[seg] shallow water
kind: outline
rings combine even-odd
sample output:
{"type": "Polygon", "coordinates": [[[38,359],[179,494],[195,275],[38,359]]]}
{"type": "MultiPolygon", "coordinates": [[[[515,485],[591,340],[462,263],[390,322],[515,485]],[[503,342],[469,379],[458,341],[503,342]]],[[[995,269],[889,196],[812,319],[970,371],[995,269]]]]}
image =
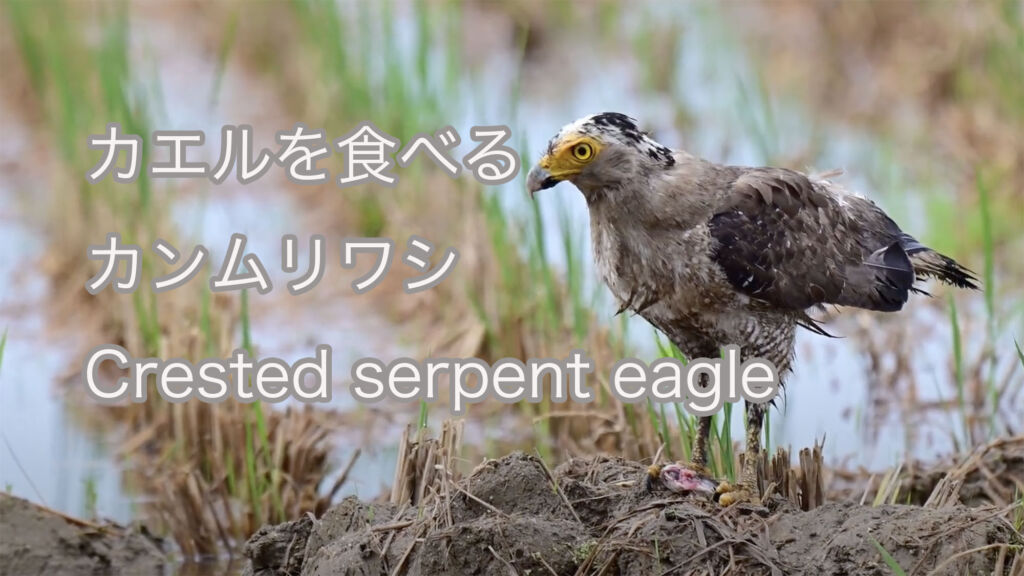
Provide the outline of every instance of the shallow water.
{"type": "MultiPolygon", "coordinates": [[[[354,361],[364,357],[390,358],[412,354],[411,349],[400,342],[397,329],[367,307],[349,289],[350,278],[341,274],[338,236],[331,230],[314,229],[310,221],[315,214],[304,212],[291,190],[295,187],[276,167],[254,182],[242,187],[230,177],[224,184],[181,197],[173,206],[172,219],[188,240],[208,247],[212,262],[221,262],[231,233],[247,235],[247,251],[260,256],[276,288],[266,295],[250,294],[251,336],[259,357],[278,357],[290,363],[311,355],[319,343],[332,346],[334,388],[329,408],[338,412],[331,471],[321,484],[324,490],[330,488],[358,448],[362,451],[338,497],[352,494],[373,497],[392,480],[400,430],[407,420],[395,421],[397,414],[380,414],[371,427],[351,416],[339,412],[358,407],[343,385],[354,361]],[[291,296],[283,285],[294,276],[281,273],[281,237],[287,233],[298,236],[300,269],[306,258],[311,234],[322,234],[326,236],[325,273],[318,285],[302,296],[291,296]]],[[[190,94],[212,94],[216,72],[206,55],[195,49],[183,51],[177,37],[180,25],[140,15],[136,28],[154,32],[147,37],[154,53],[179,61],[174,69],[160,68],[165,117],[168,127],[204,130],[209,137],[204,147],[208,163],[217,161],[220,129],[225,124],[248,124],[253,127],[255,145],[275,149],[273,138],[277,131],[293,127],[294,119],[289,118],[271,86],[243,70],[228,65],[214,107],[190,94]]]]}
{"type": "MultiPolygon", "coordinates": [[[[79,421],[64,395],[80,382],[76,376],[82,350],[98,344],[62,329],[46,313],[48,281],[36,261],[44,255],[47,242],[39,227],[28,223],[25,214],[35,214],[26,199],[46,188],[47,180],[19,168],[0,172],[0,278],[8,285],[0,294],[0,331],[9,331],[0,374],[0,427],[5,445],[0,447],[0,486],[9,491],[73,515],[98,516],[124,523],[134,520],[140,497],[121,483],[122,466],[114,456],[120,436],[79,421]]],[[[204,146],[208,162],[215,162],[222,124],[253,124],[258,146],[267,142],[277,130],[292,126],[269,112],[282,109],[267,88],[231,71],[224,77],[220,108],[211,103],[216,70],[197,42],[180,42],[182,31],[142,9],[135,13],[135,40],[144,63],[161,62],[152,85],[143,86],[149,93],[159,93],[156,126],[166,129],[202,129],[214,138],[204,146]]],[[[321,285],[302,297],[292,297],[283,289],[251,297],[252,335],[260,356],[274,356],[290,361],[310,355],[319,342],[333,346],[335,382],[343,381],[353,360],[367,356],[387,358],[410,354],[399,342],[394,328],[337,287],[348,289],[348,281],[331,275],[340,268],[335,245],[321,285]]],[[[209,247],[211,262],[223,257],[231,233],[248,234],[247,250],[262,257],[277,287],[288,280],[279,273],[281,235],[291,233],[299,235],[300,255],[305,255],[309,234],[322,231],[310,230],[305,216],[285,189],[290,184],[274,171],[246,188],[231,182],[202,194],[183,184],[179,189],[160,188],[157,194],[174,195],[171,218],[178,226],[186,254],[195,242],[209,247]]],[[[360,427],[339,417],[336,448],[331,457],[337,465],[323,483],[327,489],[358,447],[364,448],[340,494],[374,496],[392,477],[397,439],[381,446],[367,441],[360,427]]],[[[3,158],[23,158],[29,155],[26,127],[19,124],[15,114],[4,114],[3,158]]],[[[204,565],[186,565],[182,574],[206,574],[233,573],[233,569],[204,565]]],[[[334,392],[332,409],[353,409],[351,397],[341,389],[334,392]]],[[[381,437],[398,439],[397,431],[381,437]]]]}
{"type": "MultiPolygon", "coordinates": [[[[82,344],[75,334],[55,329],[48,314],[49,284],[40,267],[46,241],[40,230],[29,221],[22,211],[28,198],[45,196],[48,180],[38,172],[17,164],[0,171],[0,302],[0,333],[7,334],[0,371],[0,488],[74,515],[103,517],[125,522],[134,518],[133,501],[122,484],[121,467],[115,458],[116,445],[102,431],[83,426],[69,405],[72,401],[59,384],[76,366],[71,354],[82,344]]],[[[30,156],[30,136],[24,127],[13,121],[14,115],[0,110],[4,120],[0,145],[0,159],[25,158],[30,156]]]]}

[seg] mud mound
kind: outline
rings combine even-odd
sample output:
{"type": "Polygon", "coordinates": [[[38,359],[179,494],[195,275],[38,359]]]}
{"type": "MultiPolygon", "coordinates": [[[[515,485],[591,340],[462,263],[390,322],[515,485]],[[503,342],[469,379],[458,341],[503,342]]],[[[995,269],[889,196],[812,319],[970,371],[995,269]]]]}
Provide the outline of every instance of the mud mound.
{"type": "Polygon", "coordinates": [[[0,576],[27,576],[31,575],[68,576],[123,574],[163,574],[165,558],[157,544],[146,535],[113,525],[98,525],[66,517],[25,500],[0,493],[0,576]]]}
{"type": "Polygon", "coordinates": [[[296,576],[420,574],[675,574],[732,572],[746,574],[891,574],[881,548],[909,573],[1011,573],[1014,550],[1009,547],[1022,541],[1011,525],[992,508],[891,506],[868,507],[850,503],[831,503],[804,513],[779,497],[765,510],[723,509],[707,499],[645,488],[645,466],[621,459],[602,457],[570,460],[550,474],[539,460],[521,453],[483,464],[461,483],[446,483],[424,505],[414,508],[346,500],[319,519],[309,517],[260,530],[245,547],[250,562],[246,573],[258,576],[296,576]]]}

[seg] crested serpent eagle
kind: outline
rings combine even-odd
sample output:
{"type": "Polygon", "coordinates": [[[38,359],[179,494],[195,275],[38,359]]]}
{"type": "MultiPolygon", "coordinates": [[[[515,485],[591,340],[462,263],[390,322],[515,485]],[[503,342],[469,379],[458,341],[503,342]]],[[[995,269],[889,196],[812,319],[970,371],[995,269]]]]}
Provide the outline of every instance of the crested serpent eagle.
{"type": "MultiPolygon", "coordinates": [[[[530,195],[568,179],[583,193],[590,211],[592,249],[597,269],[623,310],[639,314],[667,336],[689,358],[716,358],[725,345],[739,345],[743,358],[759,357],[771,361],[783,376],[789,371],[794,355],[794,336],[798,326],[826,335],[807,310],[830,304],[887,312],[899,311],[912,293],[923,293],[914,283],[928,277],[962,288],[976,288],[976,277],[957,262],[926,247],[905,232],[874,203],[831,182],[788,169],[719,165],[662,145],[639,129],[634,119],[620,113],[603,113],[585,117],[561,128],[527,178],[530,195]]],[[[745,465],[737,486],[721,485],[719,501],[725,505],[759,498],[756,482],[764,404],[747,404],[745,465]]],[[[682,491],[699,484],[694,474],[705,475],[710,417],[700,417],[690,463],[654,469],[666,486],[682,491]]]]}

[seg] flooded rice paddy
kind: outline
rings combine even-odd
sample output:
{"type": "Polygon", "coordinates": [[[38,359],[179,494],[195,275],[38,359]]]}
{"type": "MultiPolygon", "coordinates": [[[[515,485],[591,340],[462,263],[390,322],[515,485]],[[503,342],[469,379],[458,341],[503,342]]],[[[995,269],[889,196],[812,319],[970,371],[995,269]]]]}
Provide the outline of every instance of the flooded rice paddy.
{"type": "MultiPolygon", "coordinates": [[[[900,168],[899,158],[879,153],[886,145],[871,134],[809,114],[795,100],[762,94],[755,67],[712,6],[686,4],[677,18],[690,23],[672,48],[675,65],[665,87],[651,91],[644,64],[624,51],[578,49],[573,34],[545,39],[556,58],[525,58],[512,45],[482,50],[475,71],[458,77],[460,106],[452,108],[449,124],[464,132],[474,124],[510,123],[527,167],[561,125],[586,113],[609,110],[628,112],[654,131],[662,142],[720,162],[750,165],[791,161],[808,170],[846,169],[840,182],[874,199],[897,217],[911,233],[929,226],[914,208],[925,195],[900,168]]],[[[46,258],[48,242],[36,220],[32,198],[53,198],[45,167],[14,162],[0,173],[0,325],[7,335],[0,372],[0,481],[6,490],[70,514],[131,522],[147,497],[129,486],[118,450],[122,437],[82,400],[77,374],[84,350],[96,344],[87,330],[68,329],[68,320],[50,313],[48,278],[39,263],[46,258]]],[[[808,446],[825,436],[826,462],[835,467],[883,469],[910,457],[930,460],[953,453],[957,417],[945,409],[924,412],[915,407],[955,400],[949,372],[954,336],[942,304],[918,298],[896,319],[847,312],[829,328],[846,339],[830,340],[805,332],[798,338],[798,359],[779,410],[770,415],[772,445],[808,446]],[[886,371],[872,368],[872,335],[898,329],[915,340],[882,363],[899,362],[898,354],[912,353],[908,377],[914,389],[878,380],[886,371]]],[[[400,326],[352,294],[339,266],[332,265],[317,289],[297,298],[280,289],[251,299],[252,336],[259,354],[293,361],[323,342],[333,346],[335,363],[335,475],[358,448],[363,451],[342,493],[372,497],[391,482],[400,431],[417,417],[413,411],[389,411],[358,406],[347,393],[345,376],[353,362],[361,357],[395,358],[421,352],[400,326]]],[[[153,124],[162,129],[202,129],[209,135],[205,151],[213,158],[221,125],[249,123],[263,144],[297,120],[257,73],[231,64],[221,71],[213,53],[198,42],[184,42],[183,19],[160,19],[159,10],[138,6],[131,21],[139,66],[148,71],[145,87],[161,95],[153,124]]],[[[325,229],[308,202],[298,202],[280,172],[273,171],[253,185],[228,184],[203,190],[187,185],[158,192],[174,195],[172,219],[184,240],[206,245],[217,262],[233,232],[247,233],[250,250],[271,262],[278,261],[282,234],[297,233],[302,247],[309,234],[320,233],[337,242],[346,231],[325,229]]],[[[564,268],[566,257],[557,248],[568,233],[585,247],[581,260],[598,318],[611,322],[614,308],[590,269],[588,218],[582,197],[567,183],[538,196],[550,260],[564,268]]],[[[45,153],[20,116],[4,110],[3,159],[45,153]]],[[[629,321],[630,342],[641,356],[655,356],[653,329],[638,318],[629,321]]],[[[512,214],[531,210],[521,180],[493,190],[512,214]]],[[[965,352],[975,354],[986,325],[981,321],[965,321],[962,327],[965,352]]],[[[657,11],[649,6],[624,18],[627,37],[648,24],[657,11]]],[[[508,433],[482,424],[474,435],[481,446],[508,433]]],[[[957,297],[964,316],[982,309],[981,295],[957,297]]],[[[397,38],[406,38],[415,24],[399,9],[397,38]]],[[[399,42],[399,50],[414,69],[416,44],[399,42]]],[[[1013,345],[1009,330],[999,335],[999,346],[1013,345]]],[[[742,434],[741,418],[735,419],[734,434],[742,434]]]]}

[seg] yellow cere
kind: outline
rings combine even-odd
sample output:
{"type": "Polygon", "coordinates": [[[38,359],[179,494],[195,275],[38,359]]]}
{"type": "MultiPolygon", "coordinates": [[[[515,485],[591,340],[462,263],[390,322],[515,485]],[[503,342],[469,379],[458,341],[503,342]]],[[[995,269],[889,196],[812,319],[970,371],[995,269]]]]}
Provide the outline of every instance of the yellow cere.
{"type": "Polygon", "coordinates": [[[589,136],[572,135],[563,139],[564,144],[559,145],[553,153],[542,158],[539,164],[555,178],[564,179],[579,173],[585,164],[593,159],[601,150],[600,142],[589,136]]]}

